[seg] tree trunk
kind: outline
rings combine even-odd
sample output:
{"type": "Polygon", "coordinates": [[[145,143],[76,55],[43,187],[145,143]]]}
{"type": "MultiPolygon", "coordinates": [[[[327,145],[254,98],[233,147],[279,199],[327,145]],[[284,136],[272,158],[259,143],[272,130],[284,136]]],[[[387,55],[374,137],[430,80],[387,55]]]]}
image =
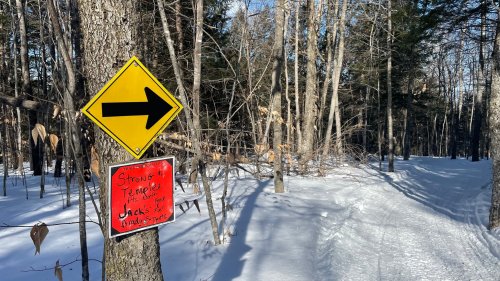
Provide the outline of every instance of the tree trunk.
{"type": "Polygon", "coordinates": [[[413,81],[413,73],[410,73],[409,82],[408,80],[407,99],[407,103],[406,124],[404,142],[404,150],[403,154],[404,160],[409,160],[410,158],[412,142],[413,126],[413,86],[414,88],[413,81]]]}
{"type": "Polygon", "coordinates": [[[496,30],[492,62],[493,63],[491,87],[490,112],[490,117],[489,121],[490,123],[491,147],[491,155],[493,162],[493,171],[492,194],[489,221],[489,228],[492,229],[500,227],[500,118],[497,117],[500,116],[500,13],[497,11],[498,16],[496,30]]]}
{"type": "Polygon", "coordinates": [[[275,3],[276,8],[275,17],[276,21],[275,28],[275,41],[273,47],[273,68],[271,80],[271,86],[273,105],[273,109],[271,115],[273,115],[273,148],[275,157],[274,160],[274,177],[275,193],[284,193],[282,158],[282,127],[283,119],[281,118],[282,114],[281,104],[282,94],[281,76],[284,60],[284,31],[285,9],[285,0],[276,0],[275,3]]]}
{"type": "Polygon", "coordinates": [[[308,163],[313,157],[315,126],[315,120],[317,116],[317,107],[316,103],[317,99],[317,70],[316,66],[317,56],[317,42],[318,38],[316,26],[316,15],[315,0],[307,0],[307,12],[308,16],[307,21],[307,66],[306,83],[304,113],[304,120],[302,128],[302,146],[300,152],[300,169],[302,173],[306,172],[308,163]]]}
{"type": "Polygon", "coordinates": [[[471,157],[473,162],[480,160],[480,155],[479,150],[481,135],[481,128],[483,116],[483,96],[485,92],[486,86],[486,76],[485,72],[484,49],[486,42],[486,19],[487,5],[485,0],[481,1],[482,6],[481,11],[481,31],[479,51],[479,79],[477,95],[475,99],[474,106],[474,115],[472,128],[471,151],[471,157]]]}
{"type": "MultiPolygon", "coordinates": [[[[3,128],[1,128],[1,132],[2,152],[3,176],[3,196],[7,196],[7,188],[8,166],[8,159],[7,148],[8,130],[8,126],[7,122],[3,122],[3,128]]],[[[6,106],[2,106],[2,112],[5,114],[7,110],[6,106]]],[[[2,82],[2,89],[3,87],[3,80],[2,82]]]]}
{"type": "Polygon", "coordinates": [[[220,238],[218,234],[218,226],[215,212],[213,205],[210,187],[206,173],[205,163],[201,160],[203,156],[200,145],[201,137],[201,126],[199,117],[200,113],[199,105],[200,101],[201,73],[201,47],[203,35],[203,11],[204,0],[196,0],[195,5],[196,14],[195,23],[196,27],[193,68],[194,66],[193,89],[193,122],[196,142],[194,143],[196,154],[194,158],[199,160],[199,167],[202,177],[203,186],[209,215],[214,239],[214,244],[217,245],[221,244],[220,238]]]}
{"type": "Polygon", "coordinates": [[[76,114],[75,112],[74,97],[76,90],[76,75],[70,55],[70,49],[64,39],[58,15],[54,6],[53,2],[50,0],[47,3],[47,7],[57,43],[58,49],[63,59],[67,75],[67,83],[63,98],[63,102],[65,108],[68,132],[68,137],[67,142],[72,148],[74,163],[76,167],[76,174],[79,185],[79,227],[82,267],[82,281],[89,281],[88,255],[86,231],[86,214],[85,191],[85,185],[83,177],[83,160],[84,156],[81,149],[80,122],[75,119],[76,114]]]}
{"type": "Polygon", "coordinates": [[[295,100],[295,120],[296,132],[297,136],[296,141],[297,153],[298,151],[300,155],[300,150],[302,147],[302,140],[301,117],[301,110],[299,82],[299,44],[300,22],[300,18],[301,0],[297,0],[296,6],[295,17],[295,44],[294,53],[295,57],[294,64],[294,78],[295,100]]]}
{"type": "MultiPolygon", "coordinates": [[[[19,24],[20,46],[21,67],[22,83],[22,94],[29,99],[33,96],[33,92],[30,77],[29,67],[28,50],[27,34],[24,11],[24,5],[22,0],[16,0],[16,7],[18,18],[19,24]]],[[[36,143],[32,142],[31,148],[31,152],[33,168],[33,175],[37,176],[41,175],[42,171],[43,153],[43,149],[40,149],[41,143],[37,142],[38,145],[33,145],[36,143]]],[[[33,111],[29,111],[30,130],[35,127],[35,125],[37,122],[37,112],[33,111]]]]}
{"type": "Polygon", "coordinates": [[[391,1],[393,0],[388,0],[387,11],[387,48],[388,53],[387,64],[387,121],[388,143],[388,172],[394,172],[394,160],[393,127],[392,104],[392,41],[393,43],[392,34],[392,8],[391,1]]]}
{"type": "Polygon", "coordinates": [[[327,58],[325,76],[321,92],[321,101],[319,109],[318,119],[319,129],[320,134],[322,134],[324,109],[325,109],[327,97],[329,86],[331,79],[330,75],[333,63],[333,59],[334,55],[333,52],[336,40],[336,36],[338,27],[337,15],[339,6],[338,3],[333,3],[337,0],[327,0],[327,28],[326,26],[327,37],[326,48],[327,58]],[[332,12],[332,6],[334,7],[332,12]]]}
{"type": "MultiPolygon", "coordinates": [[[[88,93],[94,94],[98,92],[103,85],[112,78],[122,65],[137,53],[137,42],[139,42],[139,35],[136,29],[139,16],[137,9],[137,2],[128,0],[104,0],[100,1],[84,0],[78,0],[82,27],[85,71],[88,93]]],[[[100,176],[100,198],[104,240],[104,267],[107,280],[145,280],[154,281],[163,280],[160,258],[160,249],[158,233],[158,228],[153,228],[117,238],[110,239],[108,235],[109,231],[109,210],[107,176],[108,172],[108,166],[112,163],[127,161],[131,159],[130,155],[116,142],[101,130],[96,130],[96,147],[99,156],[100,176]]]]}
{"type": "MultiPolygon", "coordinates": [[[[181,103],[187,106],[188,105],[186,92],[182,78],[179,65],[171,37],[169,27],[164,8],[163,0],[158,0],[158,4],[165,37],[170,58],[174,72],[180,95],[181,103]]],[[[196,5],[196,13],[195,56],[194,69],[193,96],[197,91],[198,99],[198,107],[199,105],[199,95],[201,79],[201,48],[203,28],[203,0],[197,0],[196,5]]],[[[195,115],[199,115],[199,106],[197,114],[195,109],[188,109],[184,110],[188,125],[188,129],[192,131],[194,135],[192,139],[195,152],[195,155],[193,159],[197,159],[198,163],[192,162],[192,169],[196,169],[204,165],[203,161],[200,160],[202,156],[200,142],[201,126],[198,118],[198,121],[193,121],[196,119],[195,115]],[[192,120],[190,110],[194,111],[192,120]]],[[[208,210],[214,235],[214,242],[216,245],[220,244],[220,238],[217,232],[217,222],[208,183],[203,180],[206,197],[208,210]]],[[[193,104],[194,102],[196,98],[193,98],[193,104]]],[[[197,108],[194,104],[193,108],[197,108]]],[[[196,174],[200,171],[196,170],[196,174]]]]}
{"type": "MultiPolygon", "coordinates": [[[[336,54],[335,55],[332,76],[332,97],[330,105],[327,129],[325,135],[322,153],[322,165],[329,154],[330,150],[330,144],[334,118],[335,114],[336,132],[336,153],[338,157],[342,157],[343,152],[342,149],[342,134],[339,107],[339,88],[340,76],[342,68],[344,52],[345,30],[345,20],[348,0],[344,0],[342,4],[342,8],[340,16],[339,37],[339,41],[336,54]]],[[[322,166],[321,170],[323,170],[322,166]]]]}
{"type": "MultiPolygon", "coordinates": [[[[196,27],[194,47],[193,66],[193,76],[192,99],[193,126],[194,130],[193,132],[194,138],[198,140],[197,142],[201,141],[200,107],[201,68],[201,46],[203,38],[203,0],[196,0],[194,3],[194,9],[196,13],[195,23],[196,27]]],[[[202,157],[201,153],[195,144],[195,151],[198,151],[193,157],[191,163],[192,162],[189,182],[197,186],[198,164],[202,157]]]]}

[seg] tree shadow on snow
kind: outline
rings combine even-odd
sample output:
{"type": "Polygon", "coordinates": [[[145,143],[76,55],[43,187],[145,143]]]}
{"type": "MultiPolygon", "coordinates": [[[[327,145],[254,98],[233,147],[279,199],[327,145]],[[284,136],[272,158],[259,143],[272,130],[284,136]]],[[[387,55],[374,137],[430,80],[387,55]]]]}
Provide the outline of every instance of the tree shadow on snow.
{"type": "Polygon", "coordinates": [[[243,258],[247,252],[249,252],[252,248],[246,244],[246,236],[257,198],[263,191],[264,187],[269,186],[270,179],[259,183],[258,186],[253,193],[248,196],[244,206],[240,214],[241,214],[238,220],[235,224],[235,228],[237,231],[237,235],[232,238],[228,247],[215,273],[212,278],[213,281],[225,281],[232,280],[240,276],[242,272],[246,259],[243,258]]]}
{"type": "MultiPolygon", "coordinates": [[[[478,197],[490,187],[491,179],[487,170],[491,162],[482,160],[481,163],[472,163],[464,159],[451,160],[446,158],[438,158],[416,157],[408,161],[397,161],[395,173],[387,173],[384,171],[379,171],[377,167],[373,166],[369,173],[376,172],[376,176],[382,179],[407,197],[420,203],[439,213],[443,214],[454,220],[461,222],[465,222],[471,215],[474,216],[471,212],[487,213],[490,206],[484,206],[484,210],[475,210],[471,209],[477,206],[478,197]]],[[[468,222],[478,225],[483,224],[477,216],[468,222]]]]}

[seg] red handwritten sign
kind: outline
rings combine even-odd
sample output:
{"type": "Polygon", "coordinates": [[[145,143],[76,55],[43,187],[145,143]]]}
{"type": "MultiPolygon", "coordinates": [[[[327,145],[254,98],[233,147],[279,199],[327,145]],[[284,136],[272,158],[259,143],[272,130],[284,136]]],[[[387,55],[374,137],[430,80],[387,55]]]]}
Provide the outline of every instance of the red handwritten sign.
{"type": "Polygon", "coordinates": [[[172,156],[168,158],[159,158],[133,163],[129,163],[109,166],[109,194],[110,210],[109,214],[110,230],[110,237],[114,237],[157,226],[164,223],[173,222],[175,217],[173,191],[174,183],[174,164],[175,160],[172,156]]]}

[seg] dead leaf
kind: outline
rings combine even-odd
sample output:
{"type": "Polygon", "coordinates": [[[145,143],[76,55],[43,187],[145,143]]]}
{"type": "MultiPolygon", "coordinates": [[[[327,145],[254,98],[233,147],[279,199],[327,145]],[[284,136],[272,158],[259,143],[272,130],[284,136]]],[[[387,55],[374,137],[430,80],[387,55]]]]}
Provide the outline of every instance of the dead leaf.
{"type": "Polygon", "coordinates": [[[217,152],[214,152],[212,155],[212,160],[215,161],[220,161],[221,157],[221,153],[217,152]]]}
{"type": "Polygon", "coordinates": [[[53,110],[53,114],[52,118],[55,119],[61,112],[61,107],[58,105],[54,105],[53,110]]]}
{"type": "Polygon", "coordinates": [[[57,145],[59,141],[59,137],[58,139],[57,135],[53,134],[49,134],[49,138],[51,150],[55,153],[56,153],[57,145]]]}
{"type": "Polygon", "coordinates": [[[38,137],[40,137],[44,141],[47,135],[44,126],[38,123],[37,123],[31,133],[32,133],[32,137],[34,141],[35,145],[37,145],[38,137]]]}
{"type": "Polygon", "coordinates": [[[95,148],[95,146],[91,146],[91,171],[98,177],[100,176],[99,171],[99,161],[98,154],[95,148]]]}
{"type": "Polygon", "coordinates": [[[54,270],[54,273],[56,277],[57,277],[59,281],[63,281],[62,272],[62,268],[60,267],[59,260],[57,260],[54,270]]]}
{"type": "Polygon", "coordinates": [[[30,232],[30,236],[34,244],[36,249],[35,254],[36,255],[37,253],[40,254],[40,247],[43,241],[47,235],[49,231],[46,224],[44,223],[38,224],[34,225],[30,232]]]}
{"type": "Polygon", "coordinates": [[[269,150],[268,153],[268,162],[269,164],[274,162],[275,158],[275,154],[273,150],[269,150]]]}
{"type": "Polygon", "coordinates": [[[261,154],[263,154],[268,148],[267,149],[267,144],[263,143],[261,144],[256,144],[254,148],[255,152],[260,155],[261,154]]]}

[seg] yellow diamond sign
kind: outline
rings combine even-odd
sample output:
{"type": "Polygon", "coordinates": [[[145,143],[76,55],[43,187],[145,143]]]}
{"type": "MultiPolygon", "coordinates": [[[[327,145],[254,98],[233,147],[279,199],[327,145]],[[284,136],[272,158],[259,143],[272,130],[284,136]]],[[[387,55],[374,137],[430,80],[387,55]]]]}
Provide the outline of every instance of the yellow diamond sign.
{"type": "Polygon", "coordinates": [[[136,158],[139,159],[156,138],[180,112],[183,107],[180,103],[148,70],[134,55],[121,69],[87,104],[81,111],[136,158]]]}

